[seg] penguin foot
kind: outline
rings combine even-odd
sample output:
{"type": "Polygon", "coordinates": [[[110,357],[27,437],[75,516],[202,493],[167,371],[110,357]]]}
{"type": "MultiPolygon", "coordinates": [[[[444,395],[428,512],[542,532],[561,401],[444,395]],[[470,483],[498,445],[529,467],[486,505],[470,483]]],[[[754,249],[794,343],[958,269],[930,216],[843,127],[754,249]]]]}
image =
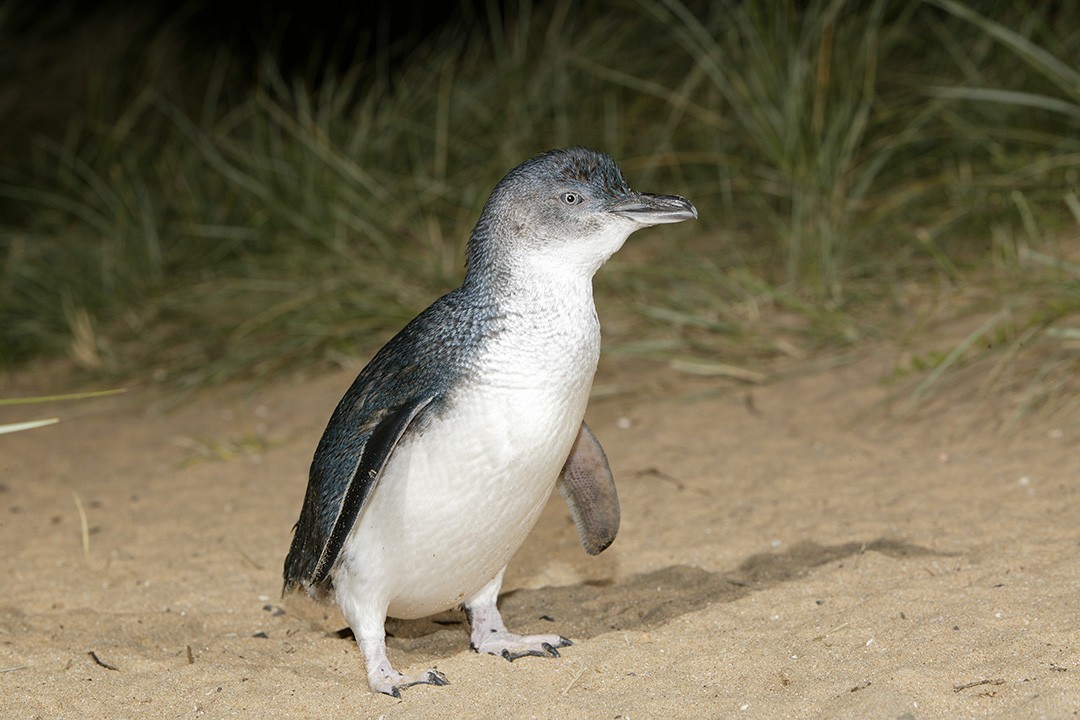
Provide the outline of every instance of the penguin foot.
{"type": "Polygon", "coordinates": [[[560,657],[559,648],[572,645],[571,641],[560,635],[554,634],[532,635],[518,635],[508,631],[497,607],[497,599],[505,568],[475,596],[463,605],[471,628],[470,645],[475,652],[497,655],[511,661],[527,656],[550,657],[560,657]]]}
{"type": "Polygon", "coordinates": [[[562,636],[554,634],[536,635],[518,635],[503,631],[493,633],[472,646],[476,652],[497,655],[511,661],[527,656],[548,657],[560,657],[557,648],[573,645],[570,640],[562,636]]]}
{"type": "Polygon", "coordinates": [[[414,676],[403,675],[388,667],[388,671],[383,670],[373,675],[369,675],[369,686],[373,691],[381,693],[397,698],[401,698],[400,691],[404,688],[420,684],[429,684],[439,686],[449,685],[449,681],[444,674],[437,670],[432,669],[414,676]]]}

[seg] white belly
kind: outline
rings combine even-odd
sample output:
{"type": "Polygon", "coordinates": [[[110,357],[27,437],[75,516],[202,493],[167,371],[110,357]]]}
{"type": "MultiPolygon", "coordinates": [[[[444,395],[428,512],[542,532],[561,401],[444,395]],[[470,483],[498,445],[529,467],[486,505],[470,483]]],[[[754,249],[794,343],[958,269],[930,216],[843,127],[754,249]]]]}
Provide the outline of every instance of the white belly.
{"type": "Polygon", "coordinates": [[[335,595],[347,616],[380,617],[379,610],[400,618],[423,617],[455,606],[472,598],[509,562],[540,516],[581,426],[599,354],[599,330],[588,282],[555,285],[542,314],[531,310],[518,314],[507,308],[505,325],[489,337],[462,385],[451,392],[442,415],[417,427],[397,446],[345,543],[334,577],[335,595]]]}
{"type": "Polygon", "coordinates": [[[591,372],[573,388],[468,388],[456,394],[450,410],[418,434],[413,433],[397,448],[343,548],[342,564],[334,579],[338,593],[361,594],[368,603],[386,604],[388,615],[404,618],[422,617],[451,608],[472,597],[504,567],[537,521],[548,499],[582,422],[591,382],[591,372]]]}

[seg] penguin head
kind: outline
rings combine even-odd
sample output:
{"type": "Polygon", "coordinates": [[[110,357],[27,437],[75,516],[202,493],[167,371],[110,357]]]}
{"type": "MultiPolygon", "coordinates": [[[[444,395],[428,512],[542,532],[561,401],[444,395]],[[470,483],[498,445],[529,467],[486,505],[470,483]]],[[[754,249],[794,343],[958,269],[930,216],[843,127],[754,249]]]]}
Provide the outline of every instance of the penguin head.
{"type": "Polygon", "coordinates": [[[689,201],[677,196],[640,193],[630,189],[613,159],[606,154],[578,147],[546,152],[527,161],[512,170],[498,183],[487,202],[469,244],[468,268],[471,274],[481,258],[528,271],[555,269],[592,275],[625,241],[633,231],[656,224],[679,222],[697,217],[697,211],[689,201]]]}

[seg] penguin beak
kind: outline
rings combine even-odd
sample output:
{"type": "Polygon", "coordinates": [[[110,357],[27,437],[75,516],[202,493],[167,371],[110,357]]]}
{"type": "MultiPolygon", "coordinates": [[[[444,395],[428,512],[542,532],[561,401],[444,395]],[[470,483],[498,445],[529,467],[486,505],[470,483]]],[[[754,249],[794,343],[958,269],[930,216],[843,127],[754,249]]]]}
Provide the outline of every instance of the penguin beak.
{"type": "Polygon", "coordinates": [[[636,192],[620,198],[608,205],[607,212],[625,217],[645,226],[680,222],[697,218],[698,214],[694,205],[682,197],[671,195],[662,195],[636,192]]]}

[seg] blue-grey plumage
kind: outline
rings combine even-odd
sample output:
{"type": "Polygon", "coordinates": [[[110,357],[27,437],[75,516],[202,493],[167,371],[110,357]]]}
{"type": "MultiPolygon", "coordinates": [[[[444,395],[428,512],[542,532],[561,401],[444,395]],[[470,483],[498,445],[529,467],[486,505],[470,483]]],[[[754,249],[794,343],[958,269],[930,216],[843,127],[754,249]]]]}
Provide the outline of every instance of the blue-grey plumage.
{"type": "Polygon", "coordinates": [[[611,157],[580,147],[541,154],[510,171],[495,187],[469,240],[464,284],[435,302],[385,345],[359,375],[334,411],[313,458],[307,491],[284,570],[285,591],[301,587],[317,597],[332,595],[350,624],[364,653],[371,689],[397,696],[401,687],[418,683],[445,684],[445,678],[434,669],[411,677],[396,672],[386,657],[383,626],[386,616],[419,617],[462,604],[471,622],[473,649],[514,659],[526,655],[553,655],[570,642],[558,635],[520,636],[507,632],[495,605],[505,565],[533,525],[556,484],[568,503],[586,551],[596,554],[612,543],[619,524],[618,501],[605,454],[582,420],[599,353],[599,329],[592,297],[592,275],[633,231],[647,226],[696,218],[696,209],[681,197],[632,192],[611,157]]]}

